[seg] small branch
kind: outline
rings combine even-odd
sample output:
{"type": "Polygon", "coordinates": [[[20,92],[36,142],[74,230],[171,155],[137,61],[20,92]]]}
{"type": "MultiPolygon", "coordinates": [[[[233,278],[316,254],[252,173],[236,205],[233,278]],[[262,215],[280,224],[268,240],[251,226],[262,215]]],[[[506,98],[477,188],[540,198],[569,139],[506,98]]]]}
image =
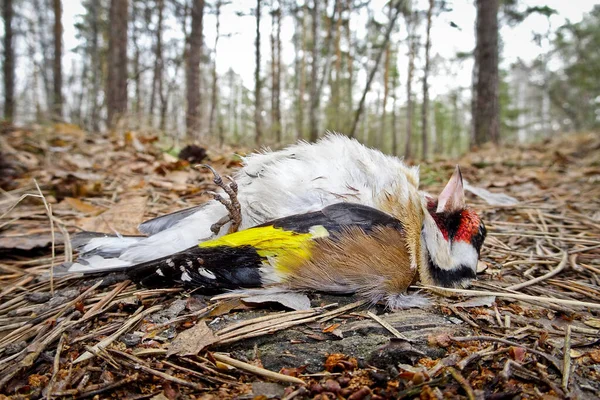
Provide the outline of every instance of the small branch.
{"type": "Polygon", "coordinates": [[[451,367],[447,367],[448,372],[452,375],[452,376],[461,386],[466,393],[469,400],[476,400],[476,397],[474,392],[472,388],[468,382],[455,368],[451,367]]]}
{"type": "Polygon", "coordinates": [[[283,382],[287,382],[296,384],[305,385],[306,383],[302,380],[298,378],[278,373],[262,368],[237,360],[223,354],[219,353],[212,353],[213,358],[218,361],[232,366],[253,374],[265,377],[271,379],[283,382]]]}
{"type": "Polygon", "coordinates": [[[422,286],[415,286],[415,288],[423,288],[431,290],[440,290],[465,296],[473,297],[484,296],[494,296],[519,300],[530,301],[535,301],[543,303],[552,303],[575,306],[584,307],[595,309],[600,309],[600,304],[596,303],[586,302],[574,300],[562,299],[538,296],[534,296],[521,294],[516,294],[501,292],[483,291],[463,289],[457,289],[425,285],[424,285],[422,286]]]}
{"type": "Polygon", "coordinates": [[[411,340],[407,338],[403,335],[395,328],[391,325],[376,315],[369,311],[368,310],[367,314],[370,318],[374,320],[386,329],[391,333],[397,338],[405,340],[410,342],[411,340]]]}
{"type": "Polygon", "coordinates": [[[88,386],[86,391],[79,391],[78,389],[74,389],[51,393],[49,396],[54,397],[68,397],[72,396],[75,398],[81,398],[92,397],[97,395],[111,390],[124,385],[138,380],[138,374],[136,373],[116,382],[112,382],[100,384],[96,384],[88,386]]]}
{"type": "Polygon", "coordinates": [[[571,358],[570,354],[571,346],[571,325],[567,325],[565,332],[565,336],[563,350],[564,355],[563,356],[563,369],[562,386],[563,390],[567,393],[569,392],[568,388],[570,375],[571,363],[571,358]]]}
{"type": "MultiPolygon", "coordinates": [[[[505,288],[508,290],[518,290],[537,283],[554,276],[564,270],[567,265],[568,256],[567,252],[563,252],[563,256],[559,264],[556,268],[541,276],[528,281],[513,285],[505,288]]],[[[574,254],[572,257],[576,257],[574,254]]]]}
{"type": "Polygon", "coordinates": [[[207,389],[200,384],[184,380],[156,370],[150,367],[142,360],[134,356],[124,352],[114,349],[109,349],[109,352],[116,354],[124,358],[123,362],[131,368],[138,369],[160,378],[177,384],[195,389],[195,390],[204,391],[207,389]]]}
{"type": "Polygon", "coordinates": [[[558,371],[562,371],[562,367],[559,361],[554,357],[550,355],[534,349],[524,346],[521,344],[504,339],[500,338],[496,338],[491,336],[467,336],[465,337],[451,337],[450,339],[454,341],[461,342],[478,341],[482,341],[497,342],[516,347],[522,348],[531,353],[539,356],[544,358],[550,362],[558,371]]]}

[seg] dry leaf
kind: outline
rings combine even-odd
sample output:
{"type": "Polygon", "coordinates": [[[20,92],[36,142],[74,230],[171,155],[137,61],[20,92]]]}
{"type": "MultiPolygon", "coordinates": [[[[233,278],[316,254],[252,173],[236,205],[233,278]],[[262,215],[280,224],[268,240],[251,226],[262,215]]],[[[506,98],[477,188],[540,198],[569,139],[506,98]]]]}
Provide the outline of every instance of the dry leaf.
{"type": "Polygon", "coordinates": [[[167,353],[167,357],[175,354],[183,356],[196,355],[201,351],[212,344],[219,341],[219,337],[215,335],[211,329],[206,324],[202,319],[195,326],[180,333],[173,341],[170,345],[167,353]]]}
{"type": "Polygon", "coordinates": [[[101,213],[106,210],[104,208],[95,206],[84,202],[80,200],[75,198],[68,197],[63,200],[77,211],[94,216],[95,216],[101,213]]]}
{"type": "Polygon", "coordinates": [[[594,328],[600,328],[600,319],[593,318],[587,319],[589,320],[584,321],[584,324],[594,328]]]}
{"type": "Polygon", "coordinates": [[[243,303],[264,303],[273,302],[278,303],[288,308],[295,310],[305,310],[310,309],[310,301],[306,294],[291,292],[277,292],[279,293],[260,294],[242,298],[243,303]]]}
{"type": "Polygon", "coordinates": [[[100,215],[93,217],[80,219],[77,224],[83,229],[88,231],[110,233],[117,233],[127,235],[133,235],[140,234],[136,227],[143,221],[147,200],[146,196],[137,196],[124,199],[100,215]]]}

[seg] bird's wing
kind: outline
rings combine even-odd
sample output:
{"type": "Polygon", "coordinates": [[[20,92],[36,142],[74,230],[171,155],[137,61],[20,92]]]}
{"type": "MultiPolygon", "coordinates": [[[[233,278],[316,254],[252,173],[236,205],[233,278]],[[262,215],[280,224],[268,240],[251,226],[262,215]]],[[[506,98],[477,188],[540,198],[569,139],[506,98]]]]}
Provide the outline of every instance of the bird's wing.
{"type": "Polygon", "coordinates": [[[183,219],[201,210],[207,203],[184,209],[148,220],[138,226],[139,231],[144,234],[150,236],[167,229],[173,226],[183,219]]]}
{"type": "Polygon", "coordinates": [[[148,284],[153,280],[165,283],[173,280],[185,284],[198,285],[215,289],[259,286],[263,284],[280,282],[285,273],[298,267],[312,256],[312,249],[317,239],[327,237],[331,240],[335,240],[350,228],[368,232],[377,227],[386,227],[401,231],[402,227],[401,223],[390,216],[372,208],[355,204],[341,203],[327,207],[320,211],[281,218],[259,226],[240,231],[207,241],[179,253],[132,267],[129,274],[134,278],[148,284]]]}

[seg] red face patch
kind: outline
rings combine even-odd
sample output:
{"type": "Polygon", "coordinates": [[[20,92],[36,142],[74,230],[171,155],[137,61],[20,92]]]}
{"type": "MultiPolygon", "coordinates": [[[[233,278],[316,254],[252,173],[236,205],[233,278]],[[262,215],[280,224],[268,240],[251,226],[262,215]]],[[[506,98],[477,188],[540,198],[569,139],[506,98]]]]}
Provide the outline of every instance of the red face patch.
{"type": "Polygon", "coordinates": [[[460,222],[454,236],[454,241],[459,241],[470,242],[474,235],[476,235],[479,230],[480,223],[480,219],[478,215],[474,212],[468,209],[462,211],[460,217],[460,222]]]}

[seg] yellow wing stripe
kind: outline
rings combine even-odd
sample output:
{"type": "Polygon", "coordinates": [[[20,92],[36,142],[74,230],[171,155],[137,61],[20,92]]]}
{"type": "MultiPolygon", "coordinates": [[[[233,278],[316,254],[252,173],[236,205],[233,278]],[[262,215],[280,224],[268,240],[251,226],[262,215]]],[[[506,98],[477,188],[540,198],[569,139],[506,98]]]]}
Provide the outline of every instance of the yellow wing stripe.
{"type": "Polygon", "coordinates": [[[223,246],[229,247],[250,246],[254,248],[261,257],[269,258],[275,268],[280,272],[284,273],[294,269],[301,261],[310,259],[311,254],[312,238],[327,236],[327,232],[325,228],[321,226],[316,226],[308,233],[300,233],[270,226],[265,226],[240,231],[212,240],[200,243],[198,247],[207,248],[223,246]]]}

